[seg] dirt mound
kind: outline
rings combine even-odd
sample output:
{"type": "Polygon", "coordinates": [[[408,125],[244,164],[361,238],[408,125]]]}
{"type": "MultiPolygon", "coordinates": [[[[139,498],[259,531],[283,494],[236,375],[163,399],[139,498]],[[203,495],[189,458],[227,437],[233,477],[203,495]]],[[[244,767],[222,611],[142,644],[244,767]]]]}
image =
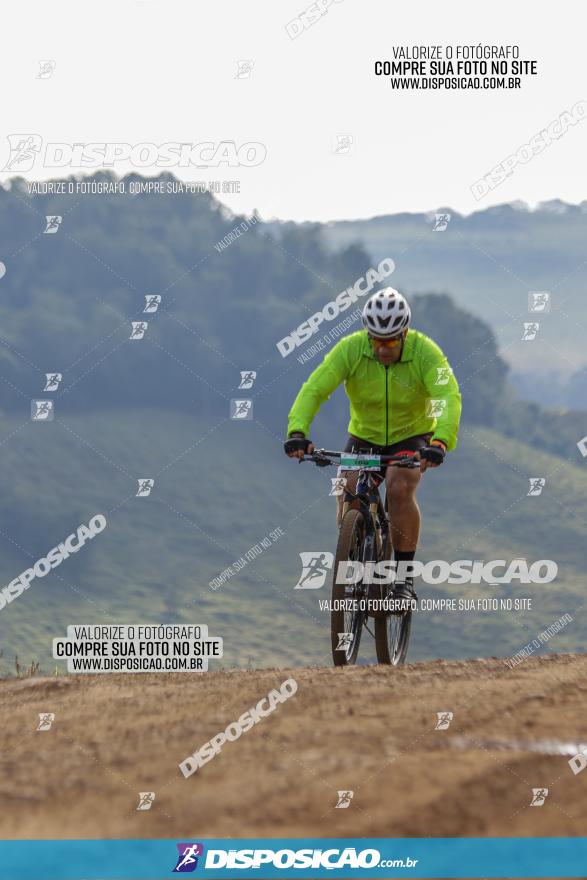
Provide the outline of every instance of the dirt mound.
{"type": "Polygon", "coordinates": [[[555,655],[527,660],[512,670],[502,660],[420,663],[397,670],[383,667],[274,669],[164,675],[71,676],[66,679],[2,680],[0,686],[4,718],[0,733],[0,779],[2,838],[195,837],[241,837],[564,836],[585,834],[587,772],[574,775],[567,761],[586,740],[587,658],[581,655],[555,655]],[[288,678],[297,681],[297,691],[186,779],[177,766],[288,678]],[[155,792],[151,809],[138,811],[139,792],[155,792]],[[55,713],[51,729],[38,732],[39,713],[55,713]],[[534,789],[549,789],[542,806],[531,806],[534,789]],[[348,808],[336,808],[340,792],[353,792],[348,808]],[[438,730],[438,713],[453,713],[443,718],[438,730]]]}

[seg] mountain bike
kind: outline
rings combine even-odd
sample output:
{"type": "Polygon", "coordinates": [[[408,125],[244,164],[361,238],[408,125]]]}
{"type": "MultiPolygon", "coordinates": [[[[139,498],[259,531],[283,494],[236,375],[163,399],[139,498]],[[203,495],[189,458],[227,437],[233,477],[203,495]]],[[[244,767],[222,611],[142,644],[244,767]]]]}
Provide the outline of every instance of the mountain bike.
{"type": "Polygon", "coordinates": [[[372,573],[376,564],[392,559],[387,500],[382,503],[379,488],[384,479],[380,471],[390,467],[418,468],[421,462],[408,455],[373,455],[369,453],[349,453],[316,449],[313,454],[304,456],[300,461],[310,461],[321,467],[338,463],[340,471],[358,471],[355,493],[344,485],[342,514],[334,563],[331,602],[331,640],[333,661],[336,666],[352,665],[356,663],[363,628],[374,638],[378,662],[398,666],[406,661],[414,602],[399,602],[392,599],[386,583],[363,583],[365,571],[372,573]],[[352,579],[339,577],[339,563],[344,564],[348,575],[348,563],[361,563],[352,579]],[[350,506],[353,501],[359,501],[359,510],[350,506]],[[374,633],[369,626],[369,619],[373,619],[374,633]]]}

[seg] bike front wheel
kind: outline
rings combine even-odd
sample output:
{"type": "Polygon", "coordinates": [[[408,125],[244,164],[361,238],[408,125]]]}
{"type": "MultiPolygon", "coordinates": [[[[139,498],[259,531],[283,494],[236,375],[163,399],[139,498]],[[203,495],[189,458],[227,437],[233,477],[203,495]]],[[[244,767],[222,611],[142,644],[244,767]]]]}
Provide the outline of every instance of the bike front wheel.
{"type": "Polygon", "coordinates": [[[337,583],[339,562],[354,561],[362,561],[363,546],[365,535],[365,526],[363,514],[359,511],[350,508],[345,515],[340,528],[334,566],[332,587],[331,634],[332,655],[335,666],[354,665],[356,661],[366,613],[363,609],[362,595],[358,586],[337,583]]]}
{"type": "Polygon", "coordinates": [[[396,666],[403,665],[407,654],[411,628],[412,612],[408,610],[398,614],[388,614],[383,618],[375,620],[375,637],[377,658],[379,663],[388,664],[396,666]]]}

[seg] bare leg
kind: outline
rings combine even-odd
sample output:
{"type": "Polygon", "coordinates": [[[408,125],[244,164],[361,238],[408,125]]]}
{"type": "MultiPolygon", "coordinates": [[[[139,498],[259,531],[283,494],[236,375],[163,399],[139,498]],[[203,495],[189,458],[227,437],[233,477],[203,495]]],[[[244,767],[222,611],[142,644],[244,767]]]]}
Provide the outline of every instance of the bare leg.
{"type": "Polygon", "coordinates": [[[391,523],[391,542],[394,550],[414,552],[417,548],[420,530],[421,517],[416,498],[416,492],[421,476],[419,470],[411,470],[391,467],[387,469],[387,492],[389,515],[391,523]]]}

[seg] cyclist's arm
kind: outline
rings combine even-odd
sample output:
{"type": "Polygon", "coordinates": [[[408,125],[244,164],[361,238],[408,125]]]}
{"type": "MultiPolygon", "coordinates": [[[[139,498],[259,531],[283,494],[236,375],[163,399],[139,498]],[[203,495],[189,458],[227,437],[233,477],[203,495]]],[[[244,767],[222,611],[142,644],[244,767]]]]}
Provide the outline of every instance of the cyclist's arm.
{"type": "Polygon", "coordinates": [[[428,338],[424,342],[424,349],[422,357],[422,375],[425,386],[431,400],[440,400],[444,401],[442,412],[436,416],[437,422],[431,441],[437,440],[442,441],[448,452],[456,448],[462,407],[462,402],[458,383],[449,364],[448,360],[438,345],[428,338]],[[448,370],[448,382],[442,384],[447,374],[448,370]]]}
{"type": "Polygon", "coordinates": [[[349,375],[348,352],[348,343],[346,338],[339,341],[325,357],[319,367],[314,370],[302,386],[291,408],[288,418],[288,436],[296,432],[307,436],[311,424],[321,406],[349,375]]]}

